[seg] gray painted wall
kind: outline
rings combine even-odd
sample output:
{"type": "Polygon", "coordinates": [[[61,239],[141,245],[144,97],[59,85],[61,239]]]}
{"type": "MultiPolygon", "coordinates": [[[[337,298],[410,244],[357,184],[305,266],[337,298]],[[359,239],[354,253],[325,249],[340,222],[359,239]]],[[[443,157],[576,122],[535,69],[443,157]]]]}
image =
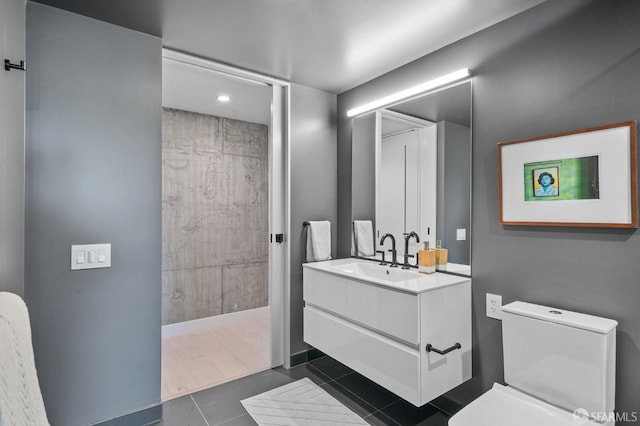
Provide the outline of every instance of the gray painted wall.
{"type": "Polygon", "coordinates": [[[448,262],[469,265],[470,253],[470,240],[457,240],[457,228],[465,228],[468,236],[470,233],[470,195],[471,170],[463,166],[471,164],[471,142],[470,129],[452,122],[442,121],[437,124],[438,155],[443,157],[438,159],[438,223],[437,236],[442,242],[442,246],[448,250],[448,262]]]}
{"type": "Polygon", "coordinates": [[[303,341],[302,265],[306,260],[306,236],[302,224],[308,220],[330,220],[332,225],[332,257],[336,257],[337,188],[336,145],[336,95],[292,83],[291,88],[290,170],[290,182],[291,198],[290,203],[291,233],[289,241],[291,253],[290,260],[290,341],[291,355],[307,350],[308,346],[303,341]]]}
{"type": "Polygon", "coordinates": [[[160,403],[161,241],[161,39],[34,3],[27,3],[27,61],[26,216],[26,260],[25,293],[31,316],[36,363],[48,416],[53,425],[85,425],[116,417],[160,403]],[[112,243],[112,268],[70,272],[70,245],[90,243],[112,243]]]}
{"type": "MultiPolygon", "coordinates": [[[[375,193],[376,189],[375,182],[375,156],[376,152],[375,135],[375,128],[376,117],[375,113],[371,113],[358,118],[354,121],[352,141],[352,156],[353,160],[352,169],[352,186],[351,190],[353,195],[351,205],[351,212],[353,220],[371,220],[373,224],[373,230],[377,229],[375,223],[375,193]]],[[[374,247],[377,247],[377,239],[374,235],[374,247]]]]}
{"type": "MultiPolygon", "coordinates": [[[[14,70],[7,72],[2,68],[0,78],[0,90],[3,100],[0,105],[0,291],[7,291],[23,295],[24,289],[24,113],[25,72],[14,70]]],[[[0,2],[0,59],[10,59],[13,64],[25,59],[25,0],[7,0],[0,2]]]]}
{"type": "Polygon", "coordinates": [[[616,405],[618,411],[637,411],[640,388],[640,282],[640,235],[634,230],[554,228],[502,226],[498,224],[497,178],[497,142],[506,141],[611,123],[640,119],[640,92],[637,88],[640,67],[640,2],[630,0],[608,1],[567,0],[548,2],[338,96],[339,232],[344,234],[347,203],[348,177],[351,128],[344,112],[355,106],[463,67],[470,67],[474,73],[473,116],[473,216],[472,222],[473,316],[473,378],[448,394],[466,404],[503,378],[501,322],[485,317],[485,292],[502,294],[504,303],[522,300],[618,319],[616,405]]]}
{"type": "Polygon", "coordinates": [[[337,258],[349,257],[351,253],[351,238],[353,215],[353,183],[352,162],[353,156],[351,120],[346,118],[346,111],[344,103],[340,101],[340,97],[345,95],[338,95],[337,110],[337,165],[337,223],[335,227],[337,235],[337,258]],[[344,121],[348,121],[346,127],[344,121]]]}
{"type": "Polygon", "coordinates": [[[166,108],[163,110],[162,223],[163,231],[162,242],[163,325],[261,307],[268,305],[268,221],[268,126],[261,124],[166,108]]]}

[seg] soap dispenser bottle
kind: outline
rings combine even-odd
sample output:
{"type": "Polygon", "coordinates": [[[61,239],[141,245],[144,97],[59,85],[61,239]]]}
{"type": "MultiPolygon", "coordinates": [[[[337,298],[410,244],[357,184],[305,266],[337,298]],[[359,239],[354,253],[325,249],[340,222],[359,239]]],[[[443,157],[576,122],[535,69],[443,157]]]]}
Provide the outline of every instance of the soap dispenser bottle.
{"type": "Polygon", "coordinates": [[[436,259],[436,270],[443,271],[447,271],[448,255],[448,249],[442,248],[441,244],[441,240],[437,240],[436,243],[435,255],[436,259]]]}
{"type": "Polygon", "coordinates": [[[431,274],[436,272],[436,251],[429,248],[429,243],[427,240],[424,244],[424,249],[418,251],[418,266],[419,272],[427,274],[431,274]]]}

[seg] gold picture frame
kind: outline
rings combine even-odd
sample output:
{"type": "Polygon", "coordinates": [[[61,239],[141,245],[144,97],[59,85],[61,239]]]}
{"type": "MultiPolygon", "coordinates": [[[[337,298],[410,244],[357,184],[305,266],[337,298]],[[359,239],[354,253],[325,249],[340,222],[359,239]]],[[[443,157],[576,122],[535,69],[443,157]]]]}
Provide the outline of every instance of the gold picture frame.
{"type": "Polygon", "coordinates": [[[638,228],[637,161],[636,121],[629,121],[585,129],[499,143],[498,148],[499,223],[505,225],[630,228],[638,228]]]}

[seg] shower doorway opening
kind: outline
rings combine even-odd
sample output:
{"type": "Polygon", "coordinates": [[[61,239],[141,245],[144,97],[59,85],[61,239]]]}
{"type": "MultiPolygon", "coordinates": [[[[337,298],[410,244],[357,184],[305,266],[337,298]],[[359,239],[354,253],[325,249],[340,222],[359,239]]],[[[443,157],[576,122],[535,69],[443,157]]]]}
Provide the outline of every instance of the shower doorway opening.
{"type": "Polygon", "coordinates": [[[285,184],[288,84],[199,58],[163,49],[162,199],[162,397],[164,401],[205,389],[283,364],[285,356],[285,317],[284,312],[286,243],[276,243],[274,235],[284,233],[286,221],[285,184]]]}

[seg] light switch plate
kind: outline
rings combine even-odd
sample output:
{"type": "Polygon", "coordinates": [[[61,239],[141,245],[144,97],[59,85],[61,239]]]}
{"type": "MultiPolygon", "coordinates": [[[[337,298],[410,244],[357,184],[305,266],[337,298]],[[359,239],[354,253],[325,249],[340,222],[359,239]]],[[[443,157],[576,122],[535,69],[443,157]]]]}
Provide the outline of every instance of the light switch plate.
{"type": "Polygon", "coordinates": [[[458,240],[466,240],[466,228],[460,228],[462,229],[457,229],[457,235],[456,233],[457,239],[458,240]]]}
{"type": "Polygon", "coordinates": [[[78,270],[102,268],[106,268],[111,267],[111,244],[90,244],[86,245],[71,245],[71,270],[78,270]],[[82,263],[78,262],[81,258],[84,262],[82,263]]]}

